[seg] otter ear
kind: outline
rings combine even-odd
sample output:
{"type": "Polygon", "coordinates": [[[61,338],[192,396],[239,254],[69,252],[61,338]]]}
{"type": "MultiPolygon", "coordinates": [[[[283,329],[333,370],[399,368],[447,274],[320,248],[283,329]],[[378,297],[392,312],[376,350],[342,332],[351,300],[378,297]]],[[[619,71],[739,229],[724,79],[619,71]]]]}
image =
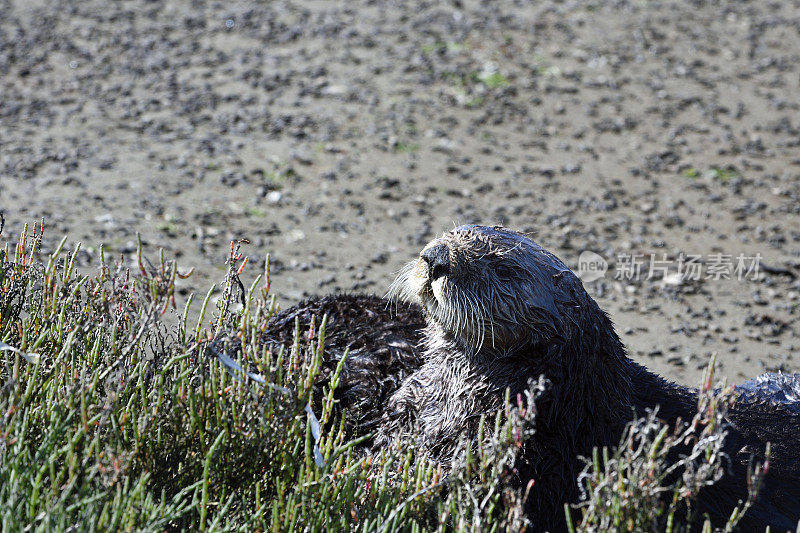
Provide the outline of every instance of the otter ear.
{"type": "Polygon", "coordinates": [[[552,280],[557,287],[562,280],[562,279],[569,274],[571,274],[571,270],[562,270],[552,275],[552,280]]]}

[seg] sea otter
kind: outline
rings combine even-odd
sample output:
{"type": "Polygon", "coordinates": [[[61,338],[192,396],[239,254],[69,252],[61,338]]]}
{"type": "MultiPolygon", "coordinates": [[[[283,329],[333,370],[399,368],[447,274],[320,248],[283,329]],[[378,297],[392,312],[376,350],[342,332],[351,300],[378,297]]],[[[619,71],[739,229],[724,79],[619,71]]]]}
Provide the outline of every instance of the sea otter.
{"type": "MultiPolygon", "coordinates": [[[[535,481],[525,507],[536,530],[562,531],[566,528],[563,503],[578,500],[577,477],[583,465],[580,456],[591,456],[593,447],[616,446],[628,422],[656,407],[660,418],[671,424],[691,419],[697,408],[697,391],[671,383],[629,359],[609,317],[586,292],[577,276],[559,259],[524,235],[501,227],[466,225],[457,228],[432,241],[400,272],[388,295],[407,304],[401,308],[411,327],[400,330],[388,322],[405,355],[393,360],[382,346],[368,340],[350,370],[351,382],[345,381],[344,404],[360,402],[363,420],[378,422],[376,445],[401,437],[404,429],[415,425],[422,436],[422,445],[435,456],[447,457],[461,436],[474,437],[478,416],[501,407],[507,387],[513,396],[526,390],[530,380],[543,376],[550,382],[546,393],[536,401],[536,433],[526,447],[518,467],[520,482],[535,481]],[[423,310],[426,326],[419,334],[416,305],[423,310]]],[[[770,468],[758,500],[739,525],[745,530],[795,531],[800,515],[800,376],[767,374],[738,388],[738,399],[729,411],[725,450],[731,461],[724,478],[701,492],[697,503],[714,525],[723,525],[736,505],[747,497],[747,470],[749,462],[763,460],[766,442],[772,442],[770,468]]],[[[352,328],[363,322],[379,331],[386,303],[374,297],[349,298],[352,320],[333,320],[332,328],[352,328]]]]}

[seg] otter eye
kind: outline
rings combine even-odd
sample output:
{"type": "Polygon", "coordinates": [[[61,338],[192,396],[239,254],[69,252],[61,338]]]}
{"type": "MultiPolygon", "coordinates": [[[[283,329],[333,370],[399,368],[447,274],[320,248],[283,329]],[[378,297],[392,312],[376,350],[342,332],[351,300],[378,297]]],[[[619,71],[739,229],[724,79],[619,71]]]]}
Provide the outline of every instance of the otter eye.
{"type": "Polygon", "coordinates": [[[514,270],[508,266],[502,265],[498,265],[495,269],[495,274],[499,277],[503,279],[508,279],[512,278],[514,274],[514,270]]]}

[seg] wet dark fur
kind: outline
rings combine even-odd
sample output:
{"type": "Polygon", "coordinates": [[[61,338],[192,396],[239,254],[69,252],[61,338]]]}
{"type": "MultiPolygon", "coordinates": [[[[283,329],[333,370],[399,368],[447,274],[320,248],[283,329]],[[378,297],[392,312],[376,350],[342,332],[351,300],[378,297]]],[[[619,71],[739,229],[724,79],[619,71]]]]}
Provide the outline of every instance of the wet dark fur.
{"type": "MultiPolygon", "coordinates": [[[[422,364],[421,353],[417,346],[426,321],[419,306],[390,303],[376,296],[343,294],[307,300],[294,307],[276,314],[270,321],[266,331],[265,342],[275,347],[291,345],[294,339],[295,320],[299,319],[301,334],[307,332],[313,316],[319,329],[323,316],[328,316],[325,340],[325,356],[318,385],[321,390],[347,350],[348,356],[335,395],[340,407],[347,410],[347,422],[354,431],[363,433],[374,428],[380,420],[390,396],[396,391],[403,380],[422,364]]],[[[322,394],[316,394],[318,401],[322,394]]]]}
{"type": "MultiPolygon", "coordinates": [[[[394,288],[395,296],[423,304],[427,321],[420,345],[424,347],[421,366],[417,342],[420,313],[414,305],[399,308],[399,317],[388,313],[385,301],[372,297],[341,296],[309,301],[276,317],[273,322],[282,333],[272,340],[285,344],[297,314],[306,325],[312,314],[330,314],[327,349],[332,352],[332,365],[349,342],[359,349],[348,362],[341,399],[361,410],[361,423],[367,427],[383,416],[377,443],[403,437],[405,428],[420,427],[424,446],[443,459],[453,452],[460,435],[474,435],[479,415],[499,408],[506,388],[514,395],[527,389],[529,380],[544,374],[551,386],[537,402],[536,433],[524,450],[518,466],[520,486],[536,480],[525,508],[536,530],[565,530],[563,503],[578,500],[577,476],[583,465],[578,456],[590,456],[594,446],[617,446],[626,423],[658,405],[660,417],[670,424],[691,419],[696,411],[697,391],[670,383],[630,360],[608,317],[586,292],[577,277],[557,258],[522,235],[504,229],[472,226],[458,228],[425,248],[446,244],[448,273],[441,281],[439,298],[460,303],[454,314],[436,298],[422,260],[407,266],[394,288]],[[385,349],[391,342],[399,343],[399,352],[385,349]]],[[[763,460],[766,441],[772,442],[772,461],[760,498],[740,524],[742,531],[759,530],[770,524],[774,531],[793,530],[800,516],[800,416],[797,402],[781,401],[780,394],[750,382],[739,389],[739,400],[729,413],[730,428],[724,447],[732,463],[724,478],[700,494],[697,504],[716,526],[724,525],[735,505],[747,497],[746,472],[751,460],[763,460]]],[[[791,375],[790,384],[800,381],[791,375]]]]}

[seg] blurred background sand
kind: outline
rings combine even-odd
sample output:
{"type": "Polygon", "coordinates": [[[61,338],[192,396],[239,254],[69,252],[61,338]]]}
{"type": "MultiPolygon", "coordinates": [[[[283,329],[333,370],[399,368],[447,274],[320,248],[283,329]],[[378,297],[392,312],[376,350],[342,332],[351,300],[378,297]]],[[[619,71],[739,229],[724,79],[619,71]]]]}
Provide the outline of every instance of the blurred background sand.
{"type": "Polygon", "coordinates": [[[94,269],[101,242],[111,256],[131,263],[138,231],[151,258],[160,248],[196,273],[181,285],[182,298],[223,279],[230,240],[247,238],[251,265],[243,276],[252,281],[268,252],[273,260],[273,286],[283,308],[309,295],[340,291],[384,292],[396,271],[430,239],[459,223],[502,224],[525,231],[576,269],[581,251],[592,250],[611,262],[607,277],[585,285],[612,317],[635,359],[681,383],[695,384],[711,353],[717,352],[722,374],[734,382],[767,370],[800,371],[800,179],[800,19],[797,2],[385,2],[202,2],[186,1],[64,2],[3,0],[0,7],[0,208],[7,218],[2,240],[12,240],[26,222],[47,219],[46,248],[52,249],[65,233],[70,247],[81,241],[83,271],[94,269]],[[618,254],[664,254],[673,259],[680,254],[761,254],[763,264],[779,269],[748,280],[710,279],[674,284],[661,279],[613,280],[618,254]]]}

